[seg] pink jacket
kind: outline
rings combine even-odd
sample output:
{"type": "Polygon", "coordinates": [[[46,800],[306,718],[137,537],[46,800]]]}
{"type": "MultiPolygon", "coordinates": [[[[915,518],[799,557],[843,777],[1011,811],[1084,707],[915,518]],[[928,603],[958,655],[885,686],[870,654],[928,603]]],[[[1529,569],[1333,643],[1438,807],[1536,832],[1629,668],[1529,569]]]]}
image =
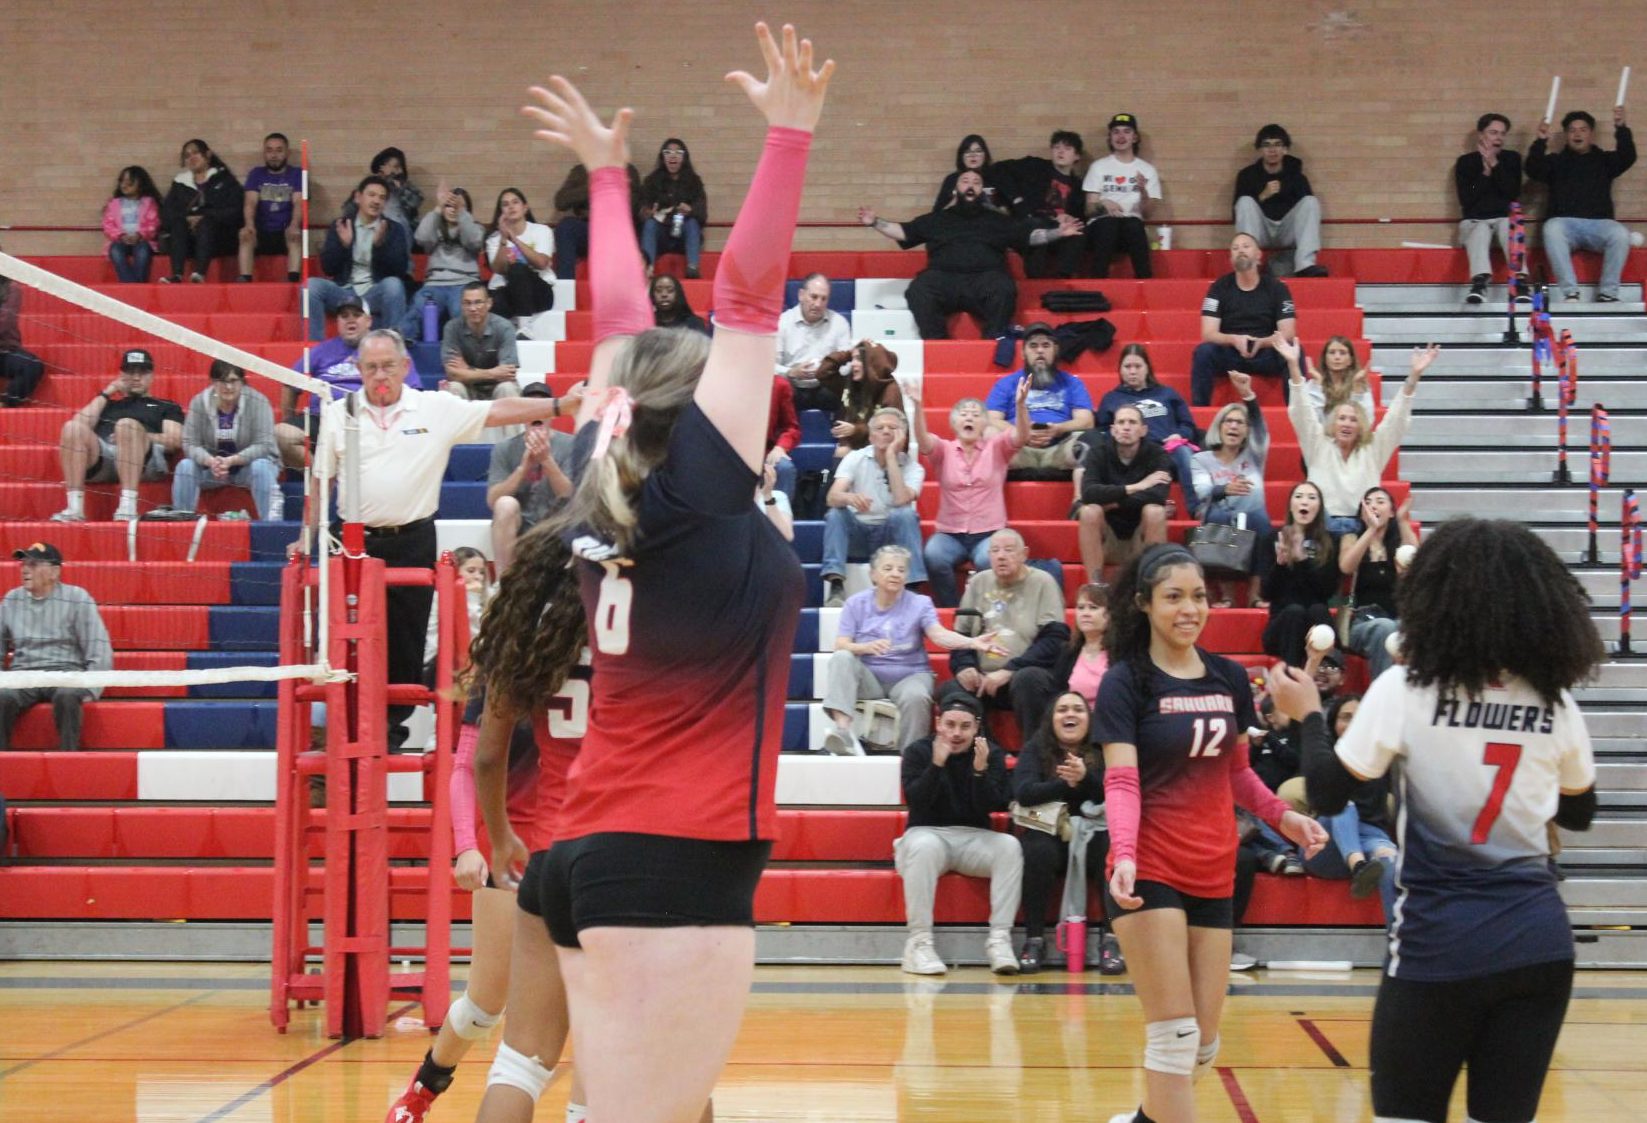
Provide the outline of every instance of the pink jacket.
{"type": "MultiPolygon", "coordinates": [[[[160,220],[159,208],[154,199],[145,196],[139,199],[138,232],[157,253],[159,248],[156,239],[159,230],[160,220]]],[[[117,196],[109,199],[103,211],[102,227],[110,245],[123,235],[121,198],[117,196]]]]}

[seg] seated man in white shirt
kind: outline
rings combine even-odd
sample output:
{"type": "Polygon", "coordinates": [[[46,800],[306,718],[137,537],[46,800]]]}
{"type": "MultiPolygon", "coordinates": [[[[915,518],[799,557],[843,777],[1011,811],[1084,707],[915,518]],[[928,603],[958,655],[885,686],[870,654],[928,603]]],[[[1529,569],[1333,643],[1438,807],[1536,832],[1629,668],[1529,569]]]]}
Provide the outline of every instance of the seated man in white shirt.
{"type": "Polygon", "coordinates": [[[828,354],[852,349],[851,329],[847,319],[829,308],[831,282],[821,273],[813,273],[803,281],[796,305],[785,311],[779,318],[776,374],[788,377],[795,389],[796,409],[834,410],[841,404],[828,390],[820,386],[816,373],[819,362],[828,354]]]}

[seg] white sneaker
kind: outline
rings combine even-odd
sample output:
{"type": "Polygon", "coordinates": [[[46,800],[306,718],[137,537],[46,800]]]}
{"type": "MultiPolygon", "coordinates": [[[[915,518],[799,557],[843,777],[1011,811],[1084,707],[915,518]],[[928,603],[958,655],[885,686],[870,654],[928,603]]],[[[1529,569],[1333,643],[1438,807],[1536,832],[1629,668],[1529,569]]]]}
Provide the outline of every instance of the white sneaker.
{"type": "Polygon", "coordinates": [[[51,516],[49,521],[60,523],[77,523],[84,522],[85,518],[84,514],[67,508],[51,516]]]}
{"type": "Polygon", "coordinates": [[[1257,961],[1254,957],[1234,950],[1231,955],[1230,967],[1231,971],[1247,971],[1257,966],[1257,961]]]}
{"type": "Polygon", "coordinates": [[[122,522],[129,522],[138,520],[139,514],[135,508],[123,506],[118,506],[112,517],[113,521],[122,522]]]}
{"type": "Polygon", "coordinates": [[[837,756],[860,757],[867,755],[855,733],[837,727],[827,733],[824,742],[824,749],[829,753],[837,756]]]}
{"type": "Polygon", "coordinates": [[[1116,1114],[1110,1118],[1109,1123],[1136,1123],[1137,1115],[1137,1111],[1129,1111],[1124,1113],[1116,1114]]]}
{"type": "Polygon", "coordinates": [[[1010,932],[1005,930],[992,930],[986,941],[986,953],[989,959],[991,972],[998,975],[1017,975],[1020,969],[1018,958],[1013,950],[1010,932]]]}
{"type": "Polygon", "coordinates": [[[936,953],[930,933],[917,933],[908,938],[902,956],[901,969],[905,972],[918,975],[938,975],[947,973],[947,967],[936,953]]]}

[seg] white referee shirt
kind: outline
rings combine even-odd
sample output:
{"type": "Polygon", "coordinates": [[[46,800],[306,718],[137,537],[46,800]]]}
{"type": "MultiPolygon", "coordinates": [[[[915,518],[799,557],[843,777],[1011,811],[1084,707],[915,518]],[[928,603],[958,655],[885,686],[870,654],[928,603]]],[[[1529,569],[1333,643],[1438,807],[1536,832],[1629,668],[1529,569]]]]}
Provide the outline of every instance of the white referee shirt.
{"type": "MultiPolygon", "coordinates": [[[[482,433],[492,402],[466,400],[441,391],[421,391],[404,387],[399,401],[383,410],[361,401],[358,418],[362,523],[370,527],[399,526],[435,515],[439,504],[441,485],[453,445],[476,442],[482,433]]],[[[338,482],[340,510],[347,503],[349,482],[342,474],[342,458],[347,420],[346,397],[329,402],[316,453],[316,464],[325,463],[338,482]]]]}

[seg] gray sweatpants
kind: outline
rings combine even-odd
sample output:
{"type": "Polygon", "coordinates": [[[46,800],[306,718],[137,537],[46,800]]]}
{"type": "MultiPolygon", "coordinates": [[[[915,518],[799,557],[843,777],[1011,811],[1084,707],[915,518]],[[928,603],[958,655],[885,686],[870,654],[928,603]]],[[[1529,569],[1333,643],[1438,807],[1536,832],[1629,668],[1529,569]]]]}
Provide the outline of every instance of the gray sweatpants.
{"type": "Polygon", "coordinates": [[[933,699],[934,675],[930,672],[913,673],[887,687],[866,667],[858,656],[848,651],[837,650],[830,655],[823,706],[826,710],[853,716],[858,700],[876,700],[889,698],[899,710],[899,748],[930,734],[933,699]]]}
{"type": "Polygon", "coordinates": [[[938,878],[947,871],[989,879],[991,905],[989,925],[992,931],[1012,929],[1020,903],[1023,869],[1022,849],[1014,835],[983,828],[960,826],[938,827],[911,827],[894,844],[895,867],[902,878],[908,928],[912,934],[930,933],[933,925],[933,909],[938,878]]]}
{"type": "Polygon", "coordinates": [[[1292,247],[1294,251],[1292,273],[1314,266],[1320,249],[1320,207],[1317,198],[1312,195],[1303,198],[1279,220],[1267,218],[1256,198],[1243,195],[1235,201],[1235,232],[1251,235],[1263,249],[1292,247]]]}
{"type": "Polygon", "coordinates": [[[1509,257],[1509,218],[1497,218],[1493,219],[1462,220],[1459,224],[1459,234],[1460,240],[1467,252],[1471,277],[1492,273],[1490,249],[1495,238],[1508,263],[1509,257]]]}

